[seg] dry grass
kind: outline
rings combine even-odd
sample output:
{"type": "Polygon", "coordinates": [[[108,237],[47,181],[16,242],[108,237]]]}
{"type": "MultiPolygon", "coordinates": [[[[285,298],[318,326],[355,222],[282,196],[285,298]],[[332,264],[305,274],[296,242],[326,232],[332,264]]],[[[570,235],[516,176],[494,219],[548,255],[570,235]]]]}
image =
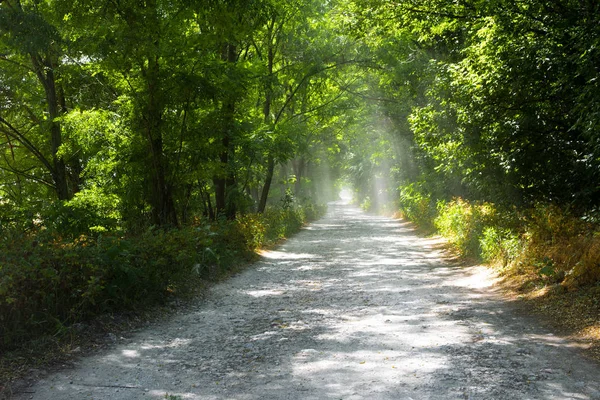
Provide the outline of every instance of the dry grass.
{"type": "Polygon", "coordinates": [[[525,249],[519,262],[523,265],[537,265],[538,269],[546,265],[559,279],[556,283],[561,283],[569,289],[597,284],[600,280],[600,227],[596,224],[591,224],[571,215],[566,211],[555,206],[540,206],[533,211],[524,236],[526,244],[525,249]]]}
{"type": "Polygon", "coordinates": [[[574,288],[561,284],[547,285],[538,275],[526,274],[505,275],[501,285],[509,299],[519,302],[527,312],[531,312],[546,326],[559,335],[564,336],[579,344],[584,354],[595,361],[600,362],[600,286],[590,286],[574,288]]]}
{"type": "Polygon", "coordinates": [[[554,206],[538,207],[534,212],[523,238],[526,242],[523,253],[503,270],[504,280],[502,284],[510,298],[520,301],[525,307],[536,315],[557,333],[567,337],[580,344],[585,349],[583,353],[600,362],[600,233],[598,226],[587,223],[554,206]]]}

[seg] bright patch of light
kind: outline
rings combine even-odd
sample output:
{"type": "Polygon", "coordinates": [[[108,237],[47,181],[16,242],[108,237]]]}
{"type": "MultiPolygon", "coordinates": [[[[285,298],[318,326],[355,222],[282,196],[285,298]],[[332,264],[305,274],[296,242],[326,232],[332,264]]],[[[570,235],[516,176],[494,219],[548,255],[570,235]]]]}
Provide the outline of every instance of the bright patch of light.
{"type": "Polygon", "coordinates": [[[306,253],[290,253],[282,251],[262,251],[259,252],[261,256],[268,259],[289,260],[299,259],[312,258],[316,257],[315,255],[306,253]]]}
{"type": "Polygon", "coordinates": [[[341,200],[345,203],[349,203],[352,201],[353,195],[351,189],[347,188],[343,188],[340,192],[339,196],[341,200]]]}
{"type": "Polygon", "coordinates": [[[143,350],[159,349],[164,348],[176,348],[188,345],[191,341],[192,340],[188,339],[175,338],[174,340],[167,344],[161,345],[154,345],[150,344],[141,346],[139,347],[143,350]]]}
{"type": "Polygon", "coordinates": [[[123,356],[130,358],[137,358],[140,356],[137,350],[123,350],[122,352],[123,356]]]}
{"type": "Polygon", "coordinates": [[[249,295],[257,298],[262,297],[275,296],[282,295],[284,292],[280,290],[258,290],[254,291],[251,291],[245,292],[249,295]]]}

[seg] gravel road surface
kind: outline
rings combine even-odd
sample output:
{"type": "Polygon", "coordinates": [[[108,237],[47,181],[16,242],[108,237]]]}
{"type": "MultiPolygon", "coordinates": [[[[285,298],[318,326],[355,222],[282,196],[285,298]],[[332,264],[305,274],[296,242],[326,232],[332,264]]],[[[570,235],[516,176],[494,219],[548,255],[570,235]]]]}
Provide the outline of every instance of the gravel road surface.
{"type": "Polygon", "coordinates": [[[49,375],[14,397],[19,400],[239,399],[600,399],[600,366],[581,357],[569,342],[545,331],[500,297],[492,287],[494,276],[483,267],[463,268],[444,260],[444,253],[435,244],[435,240],[421,238],[403,221],[367,215],[350,205],[332,202],[326,217],[312,224],[274,251],[265,252],[262,260],[228,281],[212,288],[208,297],[159,324],[155,324],[126,338],[116,338],[116,344],[106,352],[77,360],[73,368],[49,375]]]}

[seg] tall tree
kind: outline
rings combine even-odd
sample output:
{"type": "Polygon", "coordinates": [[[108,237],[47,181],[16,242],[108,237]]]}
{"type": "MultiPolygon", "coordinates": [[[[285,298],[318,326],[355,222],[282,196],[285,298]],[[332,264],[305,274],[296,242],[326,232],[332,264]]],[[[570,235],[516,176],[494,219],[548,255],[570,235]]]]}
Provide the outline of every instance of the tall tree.
{"type": "Polygon", "coordinates": [[[4,167],[22,179],[38,182],[51,187],[59,200],[68,200],[78,191],[80,166],[78,159],[61,152],[64,136],[60,119],[67,111],[67,101],[64,86],[70,84],[62,73],[64,69],[63,63],[67,57],[64,51],[65,45],[62,35],[54,24],[53,8],[47,2],[7,1],[0,3],[0,29],[2,52],[0,63],[4,66],[1,70],[2,92],[4,99],[4,106],[0,112],[0,129],[7,140],[5,144],[11,156],[4,157],[4,167]],[[16,156],[17,147],[28,153],[20,164],[16,156]]]}

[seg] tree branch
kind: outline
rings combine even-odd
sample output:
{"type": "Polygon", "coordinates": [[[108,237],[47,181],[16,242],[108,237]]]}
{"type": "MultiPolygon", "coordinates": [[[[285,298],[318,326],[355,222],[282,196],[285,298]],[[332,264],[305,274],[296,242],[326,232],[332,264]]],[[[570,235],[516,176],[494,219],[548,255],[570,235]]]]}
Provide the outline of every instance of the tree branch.
{"type": "Polygon", "coordinates": [[[7,171],[26,178],[43,184],[53,189],[55,189],[56,188],[54,184],[42,178],[39,178],[33,175],[28,174],[26,173],[28,170],[21,171],[12,166],[8,163],[7,162],[8,167],[5,167],[0,165],[0,170],[2,170],[7,171]]]}
{"type": "Polygon", "coordinates": [[[366,60],[350,60],[346,61],[343,61],[320,68],[316,70],[310,72],[305,75],[296,86],[289,95],[284,103],[278,112],[274,121],[274,125],[276,125],[287,107],[298,91],[304,84],[308,79],[321,73],[338,67],[343,65],[352,64],[357,64],[364,63],[366,60]]]}
{"type": "Polygon", "coordinates": [[[0,116],[0,123],[6,127],[3,130],[1,126],[0,129],[3,133],[12,137],[19,142],[29,150],[46,168],[50,172],[54,175],[54,169],[48,160],[44,156],[38,148],[22,134],[22,133],[6,120],[0,116]]]}
{"type": "Polygon", "coordinates": [[[14,65],[18,66],[31,72],[35,72],[36,71],[32,68],[26,65],[10,59],[5,55],[0,55],[0,60],[7,62],[14,65]]]}

